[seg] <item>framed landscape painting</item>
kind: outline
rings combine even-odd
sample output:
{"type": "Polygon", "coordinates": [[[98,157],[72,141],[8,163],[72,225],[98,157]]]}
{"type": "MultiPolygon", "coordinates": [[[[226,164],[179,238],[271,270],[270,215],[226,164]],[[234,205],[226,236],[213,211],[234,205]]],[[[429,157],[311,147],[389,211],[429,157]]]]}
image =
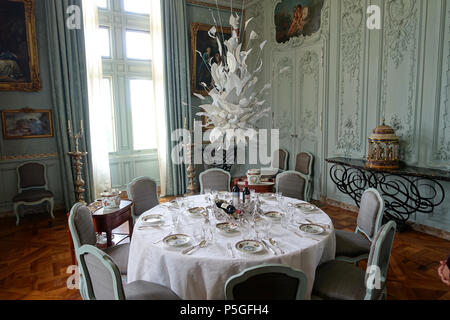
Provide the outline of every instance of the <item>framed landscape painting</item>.
{"type": "Polygon", "coordinates": [[[279,2],[276,6],[274,16],[276,28],[276,41],[279,43],[284,43],[288,41],[293,37],[305,36],[309,36],[319,31],[320,30],[321,16],[321,12],[324,4],[324,0],[279,0],[279,2]]]}
{"type": "Polygon", "coordinates": [[[36,38],[34,8],[34,0],[0,0],[0,90],[5,91],[37,91],[41,90],[36,38]]]}
{"type": "Polygon", "coordinates": [[[53,136],[52,114],[51,110],[41,110],[24,109],[20,110],[6,110],[1,112],[3,133],[4,139],[15,139],[38,138],[45,138],[53,136]]]}

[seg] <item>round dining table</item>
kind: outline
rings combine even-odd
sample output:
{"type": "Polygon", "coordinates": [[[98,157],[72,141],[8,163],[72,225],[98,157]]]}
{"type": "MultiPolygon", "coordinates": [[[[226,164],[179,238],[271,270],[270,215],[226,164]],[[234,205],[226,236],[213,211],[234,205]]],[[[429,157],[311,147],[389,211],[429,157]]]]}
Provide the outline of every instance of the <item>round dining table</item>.
{"type": "MultiPolygon", "coordinates": [[[[135,224],[130,249],[127,278],[129,283],[139,280],[143,280],[159,284],[167,287],[174,291],[180,298],[187,300],[221,300],[225,298],[224,288],[228,279],[250,267],[269,264],[280,264],[304,271],[307,278],[307,287],[306,298],[310,299],[317,265],[335,259],[335,231],[331,219],[322,211],[318,207],[315,211],[306,213],[298,209],[293,216],[291,227],[283,228],[279,221],[272,221],[268,237],[275,240],[277,246],[271,246],[269,241],[265,241],[271,249],[267,247],[257,254],[245,253],[238,251],[235,245],[245,237],[250,235],[242,232],[232,236],[216,231],[213,242],[188,254],[182,254],[185,249],[197,244],[202,240],[199,236],[205,221],[204,217],[194,217],[187,211],[180,213],[178,228],[174,228],[172,222],[171,203],[163,203],[142,214],[135,224]],[[188,246],[180,248],[171,248],[161,240],[171,234],[186,234],[192,239],[188,246]],[[313,223],[322,226],[326,231],[319,235],[314,235],[300,231],[299,225],[313,223]],[[162,214],[165,223],[159,227],[147,226],[144,220],[147,215],[162,214]]],[[[276,211],[283,213],[275,197],[261,198],[262,202],[261,207],[262,212],[276,211]]],[[[190,206],[201,207],[208,207],[207,198],[203,195],[184,198],[190,206]]],[[[209,222],[214,226],[220,222],[211,213],[209,222]]],[[[295,205],[304,202],[286,197],[284,200],[295,205]]]]}

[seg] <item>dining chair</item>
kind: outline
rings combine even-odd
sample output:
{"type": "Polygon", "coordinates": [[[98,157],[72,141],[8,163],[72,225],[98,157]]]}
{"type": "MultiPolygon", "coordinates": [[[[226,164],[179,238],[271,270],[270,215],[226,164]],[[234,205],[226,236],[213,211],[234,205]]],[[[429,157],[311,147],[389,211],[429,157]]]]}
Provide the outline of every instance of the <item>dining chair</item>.
{"type": "Polygon", "coordinates": [[[386,299],[387,295],[386,282],[390,256],[396,231],[396,223],[391,221],[381,227],[375,237],[372,245],[366,270],[362,270],[354,264],[350,264],[343,261],[333,260],[320,265],[317,269],[312,294],[312,299],[333,300],[377,300],[386,299]]]}
{"type": "Polygon", "coordinates": [[[172,290],[158,284],[145,281],[137,281],[124,285],[122,282],[120,271],[112,258],[108,254],[94,246],[90,245],[83,245],[79,250],[80,265],[86,280],[86,289],[87,293],[86,300],[181,300],[172,290]]]}
{"type": "Polygon", "coordinates": [[[48,188],[48,184],[46,172],[46,166],[44,163],[36,162],[28,162],[20,165],[16,168],[18,183],[18,194],[13,199],[13,209],[16,216],[16,225],[19,225],[20,219],[20,215],[19,210],[21,206],[34,206],[47,203],[47,208],[53,220],[55,218],[53,213],[54,205],[54,195],[48,188]]]}
{"type": "Polygon", "coordinates": [[[287,171],[277,175],[275,189],[276,187],[276,192],[281,192],[284,196],[301,200],[305,201],[309,200],[307,196],[309,193],[309,186],[308,181],[306,177],[300,173],[296,171],[287,171]]]}
{"type": "Polygon", "coordinates": [[[357,221],[357,227],[354,233],[342,230],[336,230],[336,260],[344,261],[354,263],[368,258],[373,237],[375,236],[381,226],[384,212],[384,202],[379,192],[375,189],[371,188],[366,190],[362,196],[357,221]]]}
{"type": "Polygon", "coordinates": [[[200,173],[199,177],[200,185],[200,193],[203,194],[205,190],[226,191],[230,192],[231,177],[230,173],[222,169],[212,168],[200,173]]]}
{"type": "Polygon", "coordinates": [[[289,155],[288,151],[282,148],[280,148],[273,153],[272,163],[272,167],[274,168],[278,168],[279,170],[284,171],[288,170],[289,155]]]}
{"type": "Polygon", "coordinates": [[[133,219],[136,220],[140,215],[158,205],[159,205],[159,201],[157,191],[157,186],[156,182],[151,179],[147,177],[138,177],[133,180],[128,184],[127,189],[128,198],[133,202],[132,213],[133,219]]]}
{"type": "Polygon", "coordinates": [[[262,265],[249,268],[238,274],[229,278],[225,285],[225,296],[227,300],[304,300],[306,295],[307,281],[306,275],[302,271],[283,265],[272,264],[270,265],[262,265]]]}
{"type": "MultiPolygon", "coordinates": [[[[88,207],[80,203],[76,203],[72,208],[68,219],[69,229],[72,237],[76,258],[77,256],[78,265],[80,265],[80,248],[84,245],[90,245],[95,246],[97,242],[97,238],[94,226],[92,215],[88,207]]],[[[118,245],[111,247],[105,248],[104,252],[111,256],[115,263],[118,267],[121,275],[126,276],[128,267],[129,243],[118,245]]],[[[84,276],[80,271],[80,291],[82,295],[86,293],[85,291],[86,287],[84,281],[84,276]]]]}
{"type": "Polygon", "coordinates": [[[312,184],[313,179],[312,178],[313,173],[314,157],[311,153],[307,152],[302,152],[297,155],[296,159],[295,170],[296,171],[303,175],[304,177],[307,181],[308,187],[307,185],[308,192],[305,197],[305,200],[309,202],[311,200],[312,184]]]}

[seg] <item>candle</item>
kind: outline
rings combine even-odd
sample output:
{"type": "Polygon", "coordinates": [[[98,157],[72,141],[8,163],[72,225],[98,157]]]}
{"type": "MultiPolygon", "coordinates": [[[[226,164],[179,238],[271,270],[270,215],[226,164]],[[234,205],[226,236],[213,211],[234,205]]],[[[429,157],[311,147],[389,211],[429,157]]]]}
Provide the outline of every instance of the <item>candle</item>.
{"type": "Polygon", "coordinates": [[[70,134],[72,133],[71,130],[71,122],[72,121],[68,120],[68,130],[70,134]]]}
{"type": "Polygon", "coordinates": [[[184,129],[187,129],[187,117],[185,117],[184,120],[184,129]]]}
{"type": "Polygon", "coordinates": [[[84,124],[82,119],[81,121],[81,134],[85,133],[84,132],[84,124]]]}

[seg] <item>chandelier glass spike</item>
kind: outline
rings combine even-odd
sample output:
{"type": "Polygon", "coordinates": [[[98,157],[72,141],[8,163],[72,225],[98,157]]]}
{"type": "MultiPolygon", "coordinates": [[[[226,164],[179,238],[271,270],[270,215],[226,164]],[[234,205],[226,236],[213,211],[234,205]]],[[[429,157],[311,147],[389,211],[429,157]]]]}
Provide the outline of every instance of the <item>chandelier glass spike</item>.
{"type": "MultiPolygon", "coordinates": [[[[212,27],[208,33],[210,37],[217,41],[219,53],[223,58],[220,64],[212,63],[212,59],[204,62],[208,67],[213,79],[213,85],[211,90],[205,83],[201,84],[212,102],[200,106],[204,111],[196,114],[207,118],[205,127],[214,126],[210,134],[210,142],[215,143],[225,140],[225,149],[227,149],[235,138],[237,144],[246,143],[246,137],[253,138],[256,133],[256,124],[260,119],[269,115],[272,108],[265,106],[266,102],[262,96],[272,87],[268,83],[258,90],[258,76],[263,69],[262,52],[268,40],[260,42],[256,50],[259,51],[255,69],[250,71],[246,61],[254,49],[252,45],[259,37],[257,33],[252,30],[249,37],[248,50],[243,50],[243,43],[240,38],[240,17],[232,12],[229,22],[232,28],[232,34],[230,40],[225,40],[223,35],[216,26],[212,27]]],[[[249,18],[242,27],[244,33],[253,18],[249,18]]],[[[203,101],[206,101],[205,97],[199,94],[194,95],[203,101]]],[[[203,58],[201,52],[197,51],[199,55],[203,58]]]]}

